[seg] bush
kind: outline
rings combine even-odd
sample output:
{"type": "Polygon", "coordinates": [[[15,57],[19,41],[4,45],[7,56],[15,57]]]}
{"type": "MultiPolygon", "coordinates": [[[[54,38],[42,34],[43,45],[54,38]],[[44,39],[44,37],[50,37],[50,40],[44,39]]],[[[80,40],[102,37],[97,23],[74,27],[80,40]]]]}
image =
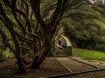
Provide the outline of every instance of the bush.
{"type": "Polygon", "coordinates": [[[7,48],[3,53],[3,55],[5,59],[9,59],[14,58],[14,56],[12,52],[11,52],[9,48],[7,48]]]}
{"type": "Polygon", "coordinates": [[[99,51],[104,51],[105,53],[105,44],[103,43],[99,44],[96,45],[96,50],[99,51]]]}
{"type": "Polygon", "coordinates": [[[5,50],[6,50],[7,47],[3,44],[0,44],[0,49],[5,50]]]}
{"type": "Polygon", "coordinates": [[[4,50],[0,49],[0,62],[2,62],[6,59],[4,59],[4,55],[3,54],[4,50]]]}

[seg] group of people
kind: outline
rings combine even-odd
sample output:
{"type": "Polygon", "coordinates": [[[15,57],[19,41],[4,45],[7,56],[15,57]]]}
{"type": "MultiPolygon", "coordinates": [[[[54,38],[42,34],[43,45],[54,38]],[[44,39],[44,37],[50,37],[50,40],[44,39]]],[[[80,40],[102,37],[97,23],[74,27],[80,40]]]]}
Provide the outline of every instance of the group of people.
{"type": "Polygon", "coordinates": [[[66,50],[67,48],[67,47],[66,43],[59,40],[58,39],[57,46],[58,48],[62,50],[66,50]]]}

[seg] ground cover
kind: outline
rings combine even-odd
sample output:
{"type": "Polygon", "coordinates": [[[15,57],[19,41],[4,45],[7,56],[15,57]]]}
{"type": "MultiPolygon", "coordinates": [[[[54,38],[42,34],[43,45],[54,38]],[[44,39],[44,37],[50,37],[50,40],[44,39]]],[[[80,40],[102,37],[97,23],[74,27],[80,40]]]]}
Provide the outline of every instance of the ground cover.
{"type": "Polygon", "coordinates": [[[94,60],[105,61],[105,52],[103,52],[97,51],[84,49],[76,48],[74,49],[73,50],[73,56],[80,57],[81,59],[88,60],[94,60]]]}

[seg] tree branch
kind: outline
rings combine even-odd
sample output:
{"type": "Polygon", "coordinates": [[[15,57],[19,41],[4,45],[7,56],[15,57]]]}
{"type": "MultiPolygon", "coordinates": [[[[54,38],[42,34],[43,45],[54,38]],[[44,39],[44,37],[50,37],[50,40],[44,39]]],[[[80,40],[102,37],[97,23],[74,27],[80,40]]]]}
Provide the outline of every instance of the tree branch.
{"type": "Polygon", "coordinates": [[[31,5],[34,13],[37,21],[38,21],[38,24],[39,22],[44,31],[46,31],[47,24],[46,26],[46,24],[43,20],[40,13],[40,4],[41,0],[30,0],[31,5]]]}

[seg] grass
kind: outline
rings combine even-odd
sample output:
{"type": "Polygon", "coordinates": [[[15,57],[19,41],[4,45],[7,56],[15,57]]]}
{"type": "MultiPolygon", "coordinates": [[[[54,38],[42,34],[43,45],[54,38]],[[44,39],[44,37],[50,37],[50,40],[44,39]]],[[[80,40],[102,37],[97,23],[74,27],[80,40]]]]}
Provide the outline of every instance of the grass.
{"type": "Polygon", "coordinates": [[[73,49],[73,55],[81,58],[81,59],[88,60],[94,60],[105,61],[105,52],[96,51],[92,50],[82,49],[73,49]]]}

